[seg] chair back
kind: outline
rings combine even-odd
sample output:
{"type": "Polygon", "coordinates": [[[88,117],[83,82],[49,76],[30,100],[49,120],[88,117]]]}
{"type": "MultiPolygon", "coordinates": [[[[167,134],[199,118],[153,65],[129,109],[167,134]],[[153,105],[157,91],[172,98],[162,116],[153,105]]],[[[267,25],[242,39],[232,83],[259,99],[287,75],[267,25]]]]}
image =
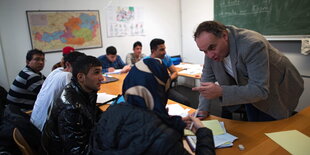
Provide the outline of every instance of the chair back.
{"type": "Polygon", "coordinates": [[[176,56],[171,56],[172,63],[175,65],[177,65],[181,63],[182,61],[182,59],[180,55],[174,55],[176,56]]]}
{"type": "Polygon", "coordinates": [[[34,155],[34,152],[29,145],[21,133],[18,129],[19,128],[14,128],[13,133],[13,138],[15,142],[18,146],[23,155],[34,155]]]}

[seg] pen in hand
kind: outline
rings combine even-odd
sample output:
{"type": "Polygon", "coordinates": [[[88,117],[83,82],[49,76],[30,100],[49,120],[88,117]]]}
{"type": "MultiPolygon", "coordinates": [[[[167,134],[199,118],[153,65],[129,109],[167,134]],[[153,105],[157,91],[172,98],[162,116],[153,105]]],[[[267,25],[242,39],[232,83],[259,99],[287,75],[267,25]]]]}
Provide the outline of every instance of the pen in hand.
{"type": "MultiPolygon", "coordinates": [[[[197,117],[198,111],[199,111],[198,108],[195,112],[194,117],[197,117]]],[[[189,130],[192,130],[192,128],[194,124],[194,122],[192,122],[190,126],[189,130]]]]}

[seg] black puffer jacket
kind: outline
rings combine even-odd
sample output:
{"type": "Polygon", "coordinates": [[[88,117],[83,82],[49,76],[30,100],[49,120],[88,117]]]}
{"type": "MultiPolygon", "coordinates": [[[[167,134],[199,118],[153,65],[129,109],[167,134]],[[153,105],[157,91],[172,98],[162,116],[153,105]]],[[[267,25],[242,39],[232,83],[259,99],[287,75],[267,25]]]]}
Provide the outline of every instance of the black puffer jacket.
{"type": "MultiPolygon", "coordinates": [[[[190,154],[183,148],[182,138],[181,134],[174,129],[168,126],[153,112],[149,110],[126,104],[111,105],[108,110],[103,113],[94,130],[90,146],[91,153],[97,155],[103,154],[114,155],[118,154],[134,155],[145,154],[150,155],[171,154],[175,155],[190,154]]],[[[202,128],[196,132],[198,138],[196,154],[215,154],[212,133],[210,129],[202,128]]]]}
{"type": "Polygon", "coordinates": [[[95,93],[90,94],[83,91],[79,85],[74,79],[64,89],[61,95],[55,102],[48,121],[47,121],[43,130],[42,138],[42,142],[44,146],[47,150],[49,154],[57,155],[66,154],[86,154],[88,146],[90,132],[94,125],[97,119],[100,112],[99,108],[96,106],[96,102],[97,94],[95,93]]]}

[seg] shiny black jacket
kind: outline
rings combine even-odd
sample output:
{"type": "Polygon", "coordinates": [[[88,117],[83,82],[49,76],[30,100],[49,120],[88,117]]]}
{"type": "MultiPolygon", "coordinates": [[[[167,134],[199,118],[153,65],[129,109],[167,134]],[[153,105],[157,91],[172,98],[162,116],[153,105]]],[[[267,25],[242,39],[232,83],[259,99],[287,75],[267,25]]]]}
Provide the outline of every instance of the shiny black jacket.
{"type": "Polygon", "coordinates": [[[96,106],[96,102],[97,96],[96,92],[90,94],[83,91],[79,84],[73,79],[64,89],[62,93],[59,98],[55,101],[51,112],[49,118],[44,127],[42,135],[42,144],[49,154],[57,155],[64,154],[86,154],[88,146],[90,132],[99,116],[100,112],[99,108],[96,106]]]}
{"type": "MultiPolygon", "coordinates": [[[[142,154],[151,155],[157,155],[166,154],[177,155],[190,154],[183,148],[182,136],[178,131],[173,128],[168,126],[157,114],[149,110],[126,104],[117,104],[109,107],[107,111],[102,114],[92,134],[90,145],[91,154],[98,155],[104,154],[113,155],[120,155],[124,154],[129,155],[138,155],[142,154]]],[[[203,154],[210,155],[215,154],[215,150],[213,141],[212,130],[205,128],[201,128],[196,133],[198,142],[197,143],[196,154],[203,154]]]]}

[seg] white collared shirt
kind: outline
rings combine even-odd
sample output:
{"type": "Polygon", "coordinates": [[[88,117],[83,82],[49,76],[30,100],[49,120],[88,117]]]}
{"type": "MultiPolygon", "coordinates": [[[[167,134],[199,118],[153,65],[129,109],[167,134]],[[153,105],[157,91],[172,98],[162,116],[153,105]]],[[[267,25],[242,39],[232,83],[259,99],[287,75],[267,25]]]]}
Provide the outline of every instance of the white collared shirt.
{"type": "Polygon", "coordinates": [[[225,57],[223,61],[226,72],[230,75],[235,79],[237,78],[235,77],[233,72],[232,65],[231,61],[230,54],[226,57],[225,57]]]}

